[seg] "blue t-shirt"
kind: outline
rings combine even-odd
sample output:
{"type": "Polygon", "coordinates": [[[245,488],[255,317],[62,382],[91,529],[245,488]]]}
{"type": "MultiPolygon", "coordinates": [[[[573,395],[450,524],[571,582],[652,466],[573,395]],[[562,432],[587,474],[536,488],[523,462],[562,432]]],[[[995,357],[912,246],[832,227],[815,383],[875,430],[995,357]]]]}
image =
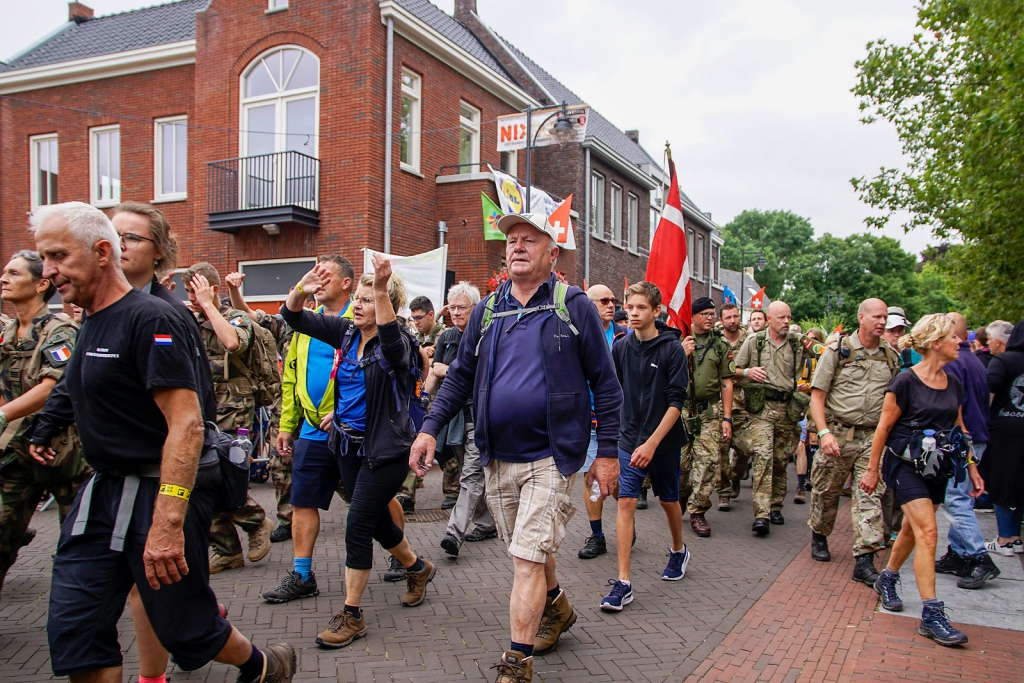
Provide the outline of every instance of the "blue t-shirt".
{"type": "MultiPolygon", "coordinates": [[[[333,347],[312,337],[308,348],[306,366],[306,389],[311,399],[318,404],[327,390],[333,365],[335,351],[333,347]]],[[[328,433],[319,429],[319,425],[312,425],[304,418],[298,438],[325,442],[328,438],[328,433]]],[[[349,305],[344,308],[337,316],[343,316],[349,305]]]]}
{"type": "Polygon", "coordinates": [[[364,374],[364,369],[360,367],[357,355],[360,338],[360,332],[356,330],[348,352],[341,360],[335,377],[336,395],[336,417],[339,422],[347,423],[352,429],[359,431],[365,431],[366,421],[366,390],[364,374]]]}
{"type": "Polygon", "coordinates": [[[614,323],[609,323],[605,333],[606,340],[610,349],[613,344],[615,336],[615,328],[614,323]]]}

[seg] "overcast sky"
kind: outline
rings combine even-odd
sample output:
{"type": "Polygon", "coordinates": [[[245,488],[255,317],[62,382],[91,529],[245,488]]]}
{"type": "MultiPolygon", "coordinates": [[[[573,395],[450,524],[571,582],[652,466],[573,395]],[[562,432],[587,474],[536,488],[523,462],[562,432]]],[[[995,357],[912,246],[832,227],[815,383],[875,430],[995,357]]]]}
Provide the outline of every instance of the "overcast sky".
{"type": "MultiPolygon", "coordinates": [[[[638,128],[642,145],[660,161],[665,141],[670,140],[684,191],[721,225],[745,209],[786,209],[808,218],[818,233],[842,236],[867,229],[862,222],[870,209],[859,202],[848,180],[901,162],[899,145],[891,125],[881,123],[865,126],[859,122],[858,101],[850,91],[855,81],[854,62],[864,55],[867,41],[881,37],[905,44],[913,34],[916,16],[912,0],[860,0],[854,4],[816,0],[539,0],[477,0],[482,19],[525,52],[621,129],[638,128]],[[507,11],[512,6],[522,13],[519,21],[507,11]]],[[[60,25],[68,17],[65,0],[8,3],[0,30],[0,57],[7,59],[60,25]]],[[[101,15],[160,3],[135,0],[84,0],[101,15]]],[[[915,254],[930,241],[925,231],[906,235],[894,224],[885,231],[915,254]]],[[[434,0],[438,6],[451,14],[455,0],[434,0]]]]}

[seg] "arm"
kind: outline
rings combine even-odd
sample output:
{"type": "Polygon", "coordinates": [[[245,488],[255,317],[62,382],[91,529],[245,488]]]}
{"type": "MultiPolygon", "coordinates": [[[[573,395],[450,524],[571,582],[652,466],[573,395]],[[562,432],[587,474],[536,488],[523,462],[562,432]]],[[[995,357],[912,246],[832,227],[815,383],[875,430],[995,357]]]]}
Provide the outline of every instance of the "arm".
{"type": "Polygon", "coordinates": [[[763,367],[749,367],[753,360],[753,352],[756,341],[756,335],[752,335],[745,340],[738,353],[736,359],[736,368],[735,379],[742,379],[747,378],[756,382],[767,382],[767,375],[763,367]]]}
{"type": "Polygon", "coordinates": [[[392,273],[391,263],[381,254],[375,253],[372,262],[374,273],[373,289],[375,302],[376,325],[380,327],[396,320],[395,312],[388,295],[387,286],[392,273]]]}
{"type": "Polygon", "coordinates": [[[283,364],[281,391],[281,412],[278,435],[275,448],[282,457],[290,457],[292,449],[293,435],[298,432],[302,417],[302,409],[295,399],[296,368],[297,362],[297,344],[293,342],[288,348],[288,352],[283,364]]]}
{"type": "Polygon", "coordinates": [[[644,468],[650,463],[656,450],[664,438],[680,419],[681,412],[678,407],[670,406],[666,412],[654,433],[632,453],[630,463],[631,467],[644,468]]]}
{"type": "Polygon", "coordinates": [[[733,397],[734,391],[732,378],[723,378],[722,383],[723,427],[722,425],[723,440],[730,440],[732,433],[732,419],[733,397]],[[724,421],[729,419],[729,423],[724,421]]]}
{"type": "Polygon", "coordinates": [[[65,377],[62,375],[48,395],[42,410],[35,415],[28,437],[30,442],[29,453],[39,464],[46,465],[52,461],[56,454],[50,447],[53,438],[57,436],[60,430],[74,423],[75,419],[73,408],[67,389],[65,377]]]}
{"type": "Polygon", "coordinates": [[[248,315],[255,320],[255,316],[252,310],[244,300],[240,292],[241,285],[246,275],[237,272],[233,272],[226,276],[225,283],[227,284],[231,307],[240,310],[248,315]]]}
{"type": "MultiPolygon", "coordinates": [[[[203,439],[204,428],[197,395],[193,390],[182,388],[155,388],[152,394],[167,423],[168,431],[162,454],[160,483],[191,489],[194,485],[203,439]]],[[[166,585],[180,580],[189,570],[184,557],[184,542],[183,525],[187,508],[187,500],[171,495],[158,494],[153,513],[153,520],[147,539],[143,559],[148,583],[156,591],[162,584],[166,585]]]]}
{"type": "MultiPolygon", "coordinates": [[[[827,395],[827,391],[813,386],[811,393],[810,413],[817,431],[821,432],[828,429],[828,425],[825,413],[825,403],[827,395]]],[[[841,454],[836,437],[830,432],[821,435],[820,440],[820,448],[825,455],[833,457],[837,457],[841,454]]]]}
{"type": "Polygon", "coordinates": [[[2,413],[6,418],[7,422],[33,414],[43,409],[51,390],[58,383],[55,379],[46,377],[41,379],[39,384],[20,396],[2,405],[2,413]]]}
{"type": "MultiPolygon", "coordinates": [[[[611,353],[608,347],[602,322],[595,306],[585,296],[579,295],[566,302],[572,309],[572,318],[580,330],[579,343],[581,366],[586,380],[594,397],[594,414],[597,420],[597,435],[598,449],[597,458],[585,478],[588,486],[596,479],[599,485],[601,499],[611,496],[619,478],[618,441],[623,395],[611,353]]],[[[681,347],[675,347],[680,355],[684,355],[681,347]]]]}
{"type": "Polygon", "coordinates": [[[204,276],[198,274],[193,277],[191,285],[198,301],[199,306],[211,324],[218,340],[229,353],[235,352],[241,345],[241,340],[237,331],[220,313],[216,293],[204,276]]]}
{"type": "Polygon", "coordinates": [[[889,435],[902,413],[897,403],[895,394],[890,391],[885,394],[880,420],[875,431],[867,470],[860,480],[860,488],[869,494],[873,493],[877,486],[879,478],[879,466],[889,435]]]}
{"type": "Polygon", "coordinates": [[[435,362],[430,369],[425,375],[425,379],[423,387],[425,392],[432,393],[440,384],[445,377],[449,366],[439,362],[435,362]]]}
{"type": "MultiPolygon", "coordinates": [[[[972,498],[976,498],[980,496],[984,493],[984,482],[973,459],[974,452],[972,448],[968,462],[967,469],[967,473],[973,485],[973,491],[969,494],[972,498]]],[[[962,406],[958,413],[956,424],[966,433],[968,432],[963,421],[963,412],[962,406]]]]}

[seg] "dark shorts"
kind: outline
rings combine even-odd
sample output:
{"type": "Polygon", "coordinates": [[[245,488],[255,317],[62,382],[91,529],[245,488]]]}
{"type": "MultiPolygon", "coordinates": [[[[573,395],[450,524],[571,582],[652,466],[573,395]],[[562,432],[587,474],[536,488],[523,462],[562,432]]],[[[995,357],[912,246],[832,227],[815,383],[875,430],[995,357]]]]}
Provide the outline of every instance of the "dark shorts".
{"type": "Polygon", "coordinates": [[[933,504],[939,505],[944,502],[948,478],[936,478],[926,479],[915,470],[912,464],[888,452],[883,459],[881,471],[883,482],[893,491],[895,503],[900,506],[917,499],[930,499],[933,504]]]}
{"type": "Polygon", "coordinates": [[[632,455],[624,450],[618,449],[620,469],[619,482],[619,498],[638,498],[645,478],[650,475],[651,489],[661,502],[666,503],[678,502],[680,498],[679,481],[681,470],[679,452],[656,452],[648,466],[642,469],[633,467],[629,464],[632,455]]]}
{"type": "Polygon", "coordinates": [[[318,441],[299,438],[295,441],[292,465],[291,504],[295,506],[328,510],[341,478],[341,470],[337,455],[329,448],[327,441],[318,441]]]}
{"type": "Polygon", "coordinates": [[[124,481],[121,477],[96,474],[84,533],[72,535],[87,486],[81,489],[63,524],[53,565],[47,629],[53,674],[62,676],[122,665],[122,651],[118,639],[117,623],[123,613],[130,587],[136,585],[157,637],[183,670],[193,670],[208,664],[225,645],[231,633],[231,624],[219,617],[216,597],[209,585],[209,561],[207,551],[215,489],[197,487],[192,492],[184,525],[185,557],[190,572],[179,581],[154,591],[146,580],[142,558],[159,484],[156,478],[142,478],[121,552],[109,549],[124,481]]]}

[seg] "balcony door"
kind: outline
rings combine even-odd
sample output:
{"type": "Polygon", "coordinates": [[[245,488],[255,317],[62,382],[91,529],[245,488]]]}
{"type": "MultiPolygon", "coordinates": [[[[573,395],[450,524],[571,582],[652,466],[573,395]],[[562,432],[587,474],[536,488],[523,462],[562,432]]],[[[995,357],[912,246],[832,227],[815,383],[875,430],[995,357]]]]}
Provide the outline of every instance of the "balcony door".
{"type": "Polygon", "coordinates": [[[314,159],[318,158],[319,60],[313,53],[296,46],[277,47],[258,57],[246,71],[242,80],[242,129],[241,140],[242,158],[239,171],[244,207],[249,208],[288,205],[315,207],[318,184],[314,159]]]}

